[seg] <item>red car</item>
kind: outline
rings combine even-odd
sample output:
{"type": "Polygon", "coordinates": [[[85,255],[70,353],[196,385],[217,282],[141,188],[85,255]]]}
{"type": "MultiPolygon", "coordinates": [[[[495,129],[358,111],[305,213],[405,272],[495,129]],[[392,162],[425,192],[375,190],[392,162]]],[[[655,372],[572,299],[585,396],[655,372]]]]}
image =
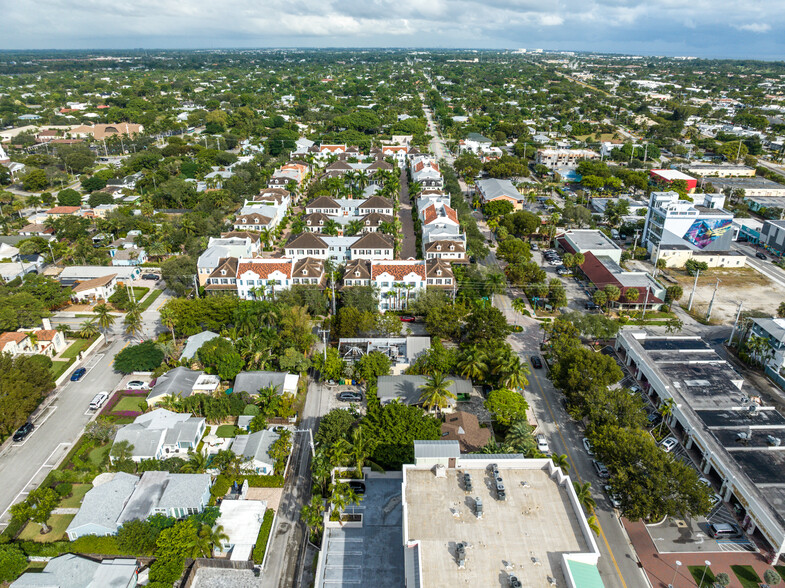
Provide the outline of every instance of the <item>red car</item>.
{"type": "Polygon", "coordinates": [[[416,320],[414,316],[407,315],[405,316],[401,316],[400,319],[403,322],[407,322],[411,323],[416,321],[416,320]]]}

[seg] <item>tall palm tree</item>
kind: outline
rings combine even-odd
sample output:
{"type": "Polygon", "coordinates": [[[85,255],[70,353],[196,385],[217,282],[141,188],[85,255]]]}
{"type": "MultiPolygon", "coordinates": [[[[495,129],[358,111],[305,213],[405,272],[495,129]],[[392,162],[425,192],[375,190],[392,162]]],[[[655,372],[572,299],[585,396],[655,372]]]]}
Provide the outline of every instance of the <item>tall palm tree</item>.
{"type": "Polygon", "coordinates": [[[206,470],[208,457],[200,452],[196,452],[190,449],[188,453],[189,459],[180,469],[181,473],[202,473],[206,470]]]}
{"type": "Polygon", "coordinates": [[[351,220],[346,226],[344,232],[346,236],[353,236],[357,234],[362,231],[363,226],[361,220],[351,220]]]}
{"type": "Polygon", "coordinates": [[[305,231],[306,227],[306,224],[304,220],[299,218],[292,222],[291,228],[292,234],[295,235],[299,234],[305,231]]]}
{"type": "Polygon", "coordinates": [[[663,425],[667,424],[666,422],[672,414],[675,407],[675,401],[671,398],[667,398],[662,401],[657,409],[662,419],[658,427],[658,431],[661,435],[663,425]]]}
{"type": "Polygon", "coordinates": [[[435,408],[439,411],[448,406],[450,399],[455,400],[457,396],[449,390],[450,381],[445,378],[443,374],[436,372],[428,378],[424,384],[420,386],[422,391],[420,397],[423,406],[427,411],[435,408]]]}
{"type": "Polygon", "coordinates": [[[486,275],[485,284],[486,293],[492,297],[496,294],[500,294],[506,291],[507,287],[506,278],[502,272],[493,272],[486,275]]]}
{"type": "Polygon", "coordinates": [[[323,523],[323,515],[325,508],[324,502],[322,496],[319,494],[314,494],[309,504],[302,507],[301,512],[301,519],[307,526],[311,532],[317,534],[322,529],[323,523]]]}
{"type": "Polygon", "coordinates": [[[487,360],[487,356],[484,351],[475,346],[466,350],[459,361],[457,365],[460,375],[474,381],[482,381],[488,368],[487,360]]]}
{"type": "Polygon", "coordinates": [[[532,455],[536,449],[536,444],[532,432],[532,428],[525,419],[520,419],[513,422],[508,431],[504,440],[505,444],[511,445],[528,456],[532,455]]]}
{"type": "Polygon", "coordinates": [[[569,470],[570,466],[567,455],[563,454],[559,455],[553,454],[551,458],[554,464],[561,469],[564,474],[567,475],[569,470]]]}
{"type": "Polygon", "coordinates": [[[573,486],[578,499],[589,514],[593,513],[597,504],[591,494],[591,482],[580,483],[576,481],[573,481],[573,486]]]}
{"type": "Polygon", "coordinates": [[[511,305],[514,310],[522,315],[527,310],[526,303],[524,298],[517,298],[512,301],[511,305]]]}
{"type": "Polygon", "coordinates": [[[600,536],[600,528],[598,520],[595,514],[587,518],[587,523],[590,529],[594,532],[596,536],[600,536]]]}
{"type": "Polygon", "coordinates": [[[500,384],[509,389],[524,388],[528,383],[526,376],[530,374],[528,365],[520,361],[520,357],[516,355],[510,357],[508,361],[503,364],[500,380],[500,384]]]}
{"type": "Polygon", "coordinates": [[[334,219],[329,219],[324,225],[321,232],[326,235],[335,236],[339,233],[340,226],[334,219]]]}
{"type": "Polygon", "coordinates": [[[376,444],[375,440],[368,436],[365,432],[364,427],[358,425],[352,432],[352,438],[351,442],[352,452],[352,456],[354,460],[358,475],[362,475],[362,469],[365,462],[372,452],[376,444]]]}
{"type": "Polygon", "coordinates": [[[95,306],[93,311],[95,315],[95,319],[103,332],[104,336],[106,336],[106,330],[112,325],[113,325],[116,319],[111,313],[110,307],[106,303],[102,303],[95,306]]]}
{"type": "Polygon", "coordinates": [[[125,328],[125,332],[133,337],[134,337],[143,331],[143,323],[141,313],[137,304],[133,304],[135,305],[127,312],[123,322],[125,328]]]}
{"type": "Polygon", "coordinates": [[[95,322],[95,318],[91,319],[84,320],[80,325],[80,329],[78,333],[79,337],[83,339],[88,339],[98,334],[99,333],[99,329],[95,322]]]}

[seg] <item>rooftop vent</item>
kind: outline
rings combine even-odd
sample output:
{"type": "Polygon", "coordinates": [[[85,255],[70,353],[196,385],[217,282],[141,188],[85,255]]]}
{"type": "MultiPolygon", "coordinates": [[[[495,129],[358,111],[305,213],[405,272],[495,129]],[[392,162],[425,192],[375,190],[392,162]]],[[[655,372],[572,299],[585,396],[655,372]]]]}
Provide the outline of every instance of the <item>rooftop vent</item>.
{"type": "Polygon", "coordinates": [[[482,518],[483,512],[483,504],[480,498],[481,497],[475,497],[474,502],[475,500],[475,513],[478,519],[482,518]]]}
{"type": "Polygon", "coordinates": [[[464,473],[463,477],[464,485],[464,489],[467,493],[472,491],[472,484],[471,475],[468,473],[464,473]]]}
{"type": "Polygon", "coordinates": [[[437,478],[446,478],[446,467],[442,464],[436,464],[433,469],[434,473],[437,478]]]}
{"type": "Polygon", "coordinates": [[[523,586],[521,582],[515,575],[511,574],[510,573],[509,580],[509,584],[510,588],[520,588],[523,586]]]}
{"type": "Polygon", "coordinates": [[[459,542],[456,546],[456,554],[458,566],[462,570],[465,566],[465,559],[466,555],[465,548],[465,543],[459,542]]]}

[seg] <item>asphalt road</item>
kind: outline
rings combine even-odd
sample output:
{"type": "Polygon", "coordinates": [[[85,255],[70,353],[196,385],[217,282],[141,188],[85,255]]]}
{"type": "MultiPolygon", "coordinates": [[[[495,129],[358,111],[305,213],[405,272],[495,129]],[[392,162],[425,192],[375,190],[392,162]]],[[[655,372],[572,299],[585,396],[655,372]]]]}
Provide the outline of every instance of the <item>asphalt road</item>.
{"type": "MultiPolygon", "coordinates": [[[[55,391],[55,400],[34,420],[35,430],[21,443],[8,445],[0,455],[0,516],[0,527],[8,523],[8,510],[12,504],[25,497],[26,493],[36,488],[43,480],[52,468],[58,465],[81,435],[84,428],[94,415],[88,411],[89,401],[100,391],[111,391],[121,382],[122,375],[114,371],[112,366],[115,354],[133,341],[123,331],[120,319],[108,332],[108,341],[93,354],[76,365],[87,368],[87,374],[78,382],[67,381],[55,391]]],[[[143,313],[144,331],[149,335],[162,331],[157,310],[167,297],[166,293],[155,301],[152,309],[143,313]]],[[[60,318],[56,315],[51,319],[54,325],[68,322],[74,329],[85,319],[60,318]]]]}

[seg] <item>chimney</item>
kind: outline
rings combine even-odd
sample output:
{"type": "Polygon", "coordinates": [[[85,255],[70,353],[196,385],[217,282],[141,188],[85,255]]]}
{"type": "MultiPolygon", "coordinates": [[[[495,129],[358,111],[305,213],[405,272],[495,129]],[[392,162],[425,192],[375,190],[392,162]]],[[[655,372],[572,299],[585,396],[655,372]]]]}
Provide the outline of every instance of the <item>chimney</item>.
{"type": "Polygon", "coordinates": [[[46,318],[43,318],[42,321],[43,330],[51,330],[52,328],[50,319],[46,318]]]}

